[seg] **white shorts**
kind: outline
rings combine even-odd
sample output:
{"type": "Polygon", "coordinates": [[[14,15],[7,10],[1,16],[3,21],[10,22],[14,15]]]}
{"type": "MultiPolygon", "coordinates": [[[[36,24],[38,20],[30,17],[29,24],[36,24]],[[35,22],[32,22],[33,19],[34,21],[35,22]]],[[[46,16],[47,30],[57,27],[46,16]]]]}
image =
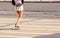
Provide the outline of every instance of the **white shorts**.
{"type": "Polygon", "coordinates": [[[18,7],[16,5],[16,11],[23,11],[23,5],[22,5],[18,7]]]}

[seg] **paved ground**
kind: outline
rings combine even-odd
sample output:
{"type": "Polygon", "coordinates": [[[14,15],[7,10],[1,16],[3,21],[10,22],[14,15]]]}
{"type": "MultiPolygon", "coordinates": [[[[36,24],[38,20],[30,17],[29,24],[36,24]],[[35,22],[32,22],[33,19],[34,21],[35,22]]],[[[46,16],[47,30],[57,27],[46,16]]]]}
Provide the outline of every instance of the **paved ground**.
{"type": "Polygon", "coordinates": [[[20,30],[14,30],[14,25],[16,23],[16,20],[17,20],[17,16],[12,5],[8,8],[7,7],[9,6],[9,4],[11,4],[11,3],[0,3],[0,6],[1,8],[0,8],[0,38],[60,38],[60,11],[59,10],[60,10],[59,3],[56,3],[56,4],[54,3],[54,4],[50,4],[48,3],[48,4],[45,4],[43,3],[43,4],[41,4],[41,7],[42,7],[41,9],[42,11],[41,12],[39,7],[40,7],[40,3],[34,3],[32,4],[32,3],[28,3],[28,4],[26,4],[28,8],[25,8],[24,14],[20,25],[20,30]],[[39,5],[38,7],[32,7],[32,9],[31,9],[31,6],[36,6],[39,5]],[[11,6],[13,9],[11,10],[11,9],[9,9],[11,6]],[[47,5],[48,7],[46,7],[45,5],[47,5]],[[42,8],[44,7],[44,9],[42,10],[42,8]],[[50,6],[52,7],[49,9],[50,6]],[[31,6],[28,5],[31,4],[31,6]],[[51,5],[49,6],[49,5],[51,5]],[[54,5],[56,5],[54,6],[54,5]],[[52,9],[52,8],[54,8],[52,9]],[[33,5],[34,4],[34,5],[33,5]],[[44,5],[44,6],[43,5],[44,5]],[[43,6],[43,7],[42,7],[43,6]],[[57,7],[56,6],[57,6],[57,7]],[[3,7],[3,8],[2,8],[3,7]],[[29,7],[30,7],[30,8],[29,7]],[[56,8],[55,7],[56,7],[56,8]],[[28,9],[29,8],[29,9],[28,9]],[[38,8],[39,8],[39,9],[38,8]],[[28,9],[28,10],[27,9],[28,9]],[[34,10],[35,9],[35,10],[34,10]],[[46,9],[46,10],[45,9],[46,9]],[[13,10],[13,11],[12,11],[13,10]]]}
{"type": "Polygon", "coordinates": [[[20,30],[14,30],[14,26],[16,22],[17,18],[17,17],[16,13],[15,13],[11,11],[0,11],[0,31],[1,29],[0,33],[0,37],[2,38],[43,38],[49,36],[49,38],[50,38],[54,37],[55,38],[58,37],[59,38],[60,33],[59,35],[60,31],[60,20],[59,16],[56,16],[53,11],[52,14],[49,14],[49,12],[24,12],[24,13],[20,26],[20,30]],[[4,14],[4,12],[5,12],[5,13],[4,14]],[[32,13],[33,13],[33,14],[32,15],[32,13]],[[48,14],[45,14],[46,13],[48,14]],[[55,15],[55,16],[54,17],[54,15],[55,15]],[[5,37],[3,37],[3,36],[4,36],[5,37]],[[56,36],[57,37],[55,37],[55,36],[56,36]]]}
{"type": "MultiPolygon", "coordinates": [[[[25,3],[24,6],[24,16],[22,17],[28,18],[32,17],[33,18],[60,18],[60,3],[25,3]]],[[[7,14],[10,18],[10,16],[15,17],[13,16],[17,17],[17,15],[16,15],[14,6],[10,3],[12,2],[0,2],[0,17],[3,16],[7,16],[7,14]],[[8,8],[7,9],[7,7],[8,7],[8,8]]]]}
{"type": "MultiPolygon", "coordinates": [[[[51,35],[53,34],[60,33],[60,18],[51,18],[39,19],[35,19],[29,18],[31,19],[25,19],[23,18],[20,25],[20,30],[14,30],[14,25],[16,21],[16,18],[0,18],[0,31],[1,29],[0,33],[0,37],[3,38],[4,37],[9,38],[7,37],[12,38],[25,38],[23,37],[30,38],[38,38],[36,37],[40,38],[39,37],[43,38],[48,35],[50,35],[51,38],[52,36],[51,35]]],[[[54,35],[53,37],[55,37],[54,35]]]]}
{"type": "MultiPolygon", "coordinates": [[[[43,12],[47,11],[52,12],[60,12],[60,3],[24,3],[24,11],[27,11],[30,12],[28,11],[32,12],[30,11],[35,12],[43,12]]],[[[13,11],[14,10],[14,6],[10,3],[12,2],[0,2],[0,10],[3,11],[3,10],[5,11],[9,10],[7,11],[13,11]]]]}

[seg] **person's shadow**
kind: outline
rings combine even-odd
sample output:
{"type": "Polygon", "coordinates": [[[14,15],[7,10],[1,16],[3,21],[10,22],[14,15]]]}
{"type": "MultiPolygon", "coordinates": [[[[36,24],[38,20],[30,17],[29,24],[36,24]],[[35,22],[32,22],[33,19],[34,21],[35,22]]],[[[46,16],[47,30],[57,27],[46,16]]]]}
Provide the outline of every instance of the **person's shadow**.
{"type": "Polygon", "coordinates": [[[36,38],[60,38],[60,33],[55,33],[57,34],[47,35],[41,36],[33,37],[36,38]]]}
{"type": "Polygon", "coordinates": [[[0,28],[0,30],[15,30],[17,29],[9,28],[0,28]]]}
{"type": "MultiPolygon", "coordinates": [[[[15,27],[15,23],[12,23],[12,24],[0,25],[0,27],[2,27],[13,26],[15,27]]],[[[14,28],[0,28],[0,30],[17,30],[14,28]]],[[[28,20],[30,21],[23,21],[19,24],[27,23],[33,20],[28,20]]]]}

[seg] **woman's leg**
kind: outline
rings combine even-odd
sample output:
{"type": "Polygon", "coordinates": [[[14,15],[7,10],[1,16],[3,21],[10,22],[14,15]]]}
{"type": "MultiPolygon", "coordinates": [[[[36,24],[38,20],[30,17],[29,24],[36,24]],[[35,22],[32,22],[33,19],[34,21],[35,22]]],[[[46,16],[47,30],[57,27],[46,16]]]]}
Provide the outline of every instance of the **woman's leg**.
{"type": "Polygon", "coordinates": [[[23,13],[23,11],[17,11],[18,17],[17,21],[15,26],[19,26],[19,24],[21,21],[23,13]]]}

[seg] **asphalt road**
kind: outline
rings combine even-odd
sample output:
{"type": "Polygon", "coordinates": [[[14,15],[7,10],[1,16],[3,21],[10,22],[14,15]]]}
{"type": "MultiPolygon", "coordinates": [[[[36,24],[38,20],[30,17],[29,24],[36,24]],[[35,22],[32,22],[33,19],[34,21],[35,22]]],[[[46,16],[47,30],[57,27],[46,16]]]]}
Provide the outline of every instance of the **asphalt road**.
{"type": "MultiPolygon", "coordinates": [[[[60,18],[60,3],[24,3],[24,16],[22,17],[27,18],[60,18]]],[[[16,13],[15,12],[15,7],[10,3],[12,2],[0,2],[0,17],[17,17],[16,13]]]]}
{"type": "MultiPolygon", "coordinates": [[[[24,3],[24,11],[30,11],[31,13],[31,11],[35,12],[39,12],[50,11],[55,11],[53,12],[58,11],[59,13],[60,9],[60,3],[24,3]]],[[[13,11],[14,10],[14,6],[10,3],[12,2],[0,2],[0,11],[4,11],[2,10],[7,11],[13,11]]]]}

